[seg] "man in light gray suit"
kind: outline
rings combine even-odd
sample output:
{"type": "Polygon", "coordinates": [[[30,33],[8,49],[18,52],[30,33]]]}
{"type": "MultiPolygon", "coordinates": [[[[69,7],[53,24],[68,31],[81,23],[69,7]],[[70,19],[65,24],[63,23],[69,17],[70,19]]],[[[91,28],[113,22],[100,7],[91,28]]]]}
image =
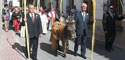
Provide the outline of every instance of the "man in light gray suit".
{"type": "Polygon", "coordinates": [[[86,59],[86,55],[85,57],[86,51],[86,36],[87,38],[88,29],[87,25],[89,21],[89,16],[87,12],[86,13],[87,5],[86,3],[82,3],[81,10],[80,12],[76,12],[75,20],[76,24],[76,32],[77,38],[75,40],[74,52],[74,56],[77,56],[78,47],[81,43],[81,58],[82,56],[85,60],[86,59]]]}

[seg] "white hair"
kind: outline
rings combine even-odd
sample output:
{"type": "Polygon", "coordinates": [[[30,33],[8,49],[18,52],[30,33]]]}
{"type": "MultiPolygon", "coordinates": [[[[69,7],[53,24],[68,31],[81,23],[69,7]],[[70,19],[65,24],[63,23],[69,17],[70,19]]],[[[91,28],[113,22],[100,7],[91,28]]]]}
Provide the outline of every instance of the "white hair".
{"type": "Polygon", "coordinates": [[[87,7],[87,4],[86,3],[82,3],[81,7],[82,5],[82,7],[85,6],[87,7]]]}

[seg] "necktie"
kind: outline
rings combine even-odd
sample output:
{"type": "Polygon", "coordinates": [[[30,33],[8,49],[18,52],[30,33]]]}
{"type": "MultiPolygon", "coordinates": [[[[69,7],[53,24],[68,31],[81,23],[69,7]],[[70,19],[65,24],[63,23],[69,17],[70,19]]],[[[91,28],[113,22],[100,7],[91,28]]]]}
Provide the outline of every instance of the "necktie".
{"type": "Polygon", "coordinates": [[[33,12],[31,15],[32,22],[34,22],[33,12]]]}
{"type": "Polygon", "coordinates": [[[113,12],[111,15],[112,15],[112,20],[114,17],[113,16],[113,12]]]}
{"type": "Polygon", "coordinates": [[[85,13],[83,13],[83,29],[85,29],[85,13]]]}
{"type": "Polygon", "coordinates": [[[85,13],[83,13],[83,21],[85,21],[85,13]]]}

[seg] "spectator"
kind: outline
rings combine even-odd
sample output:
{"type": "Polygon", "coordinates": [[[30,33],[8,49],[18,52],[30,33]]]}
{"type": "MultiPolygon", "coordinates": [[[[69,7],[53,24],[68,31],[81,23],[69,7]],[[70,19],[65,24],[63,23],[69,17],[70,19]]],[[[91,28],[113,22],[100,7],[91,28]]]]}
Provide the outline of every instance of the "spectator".
{"type": "Polygon", "coordinates": [[[60,18],[60,22],[63,22],[61,23],[66,24],[66,21],[63,11],[60,18]]]}
{"type": "Polygon", "coordinates": [[[19,8],[17,7],[16,6],[12,15],[12,17],[14,28],[15,32],[19,32],[19,24],[21,16],[20,11],[19,13],[19,8]]]}
{"type": "Polygon", "coordinates": [[[39,14],[41,19],[42,26],[41,24],[42,28],[42,32],[43,34],[47,34],[47,27],[48,19],[43,9],[42,10],[39,14]]]}
{"type": "Polygon", "coordinates": [[[56,11],[59,18],[60,18],[60,9],[58,8],[57,7],[56,11]]]}
{"type": "Polygon", "coordinates": [[[10,14],[9,7],[8,9],[8,4],[5,4],[3,10],[2,8],[2,12],[4,23],[5,26],[4,27],[6,32],[8,32],[9,26],[10,14]]]}
{"type": "Polygon", "coordinates": [[[55,19],[59,17],[58,16],[57,13],[54,9],[53,7],[52,10],[48,13],[50,14],[48,14],[51,19],[50,18],[49,26],[49,30],[53,29],[52,28],[53,23],[57,20],[55,19]]]}

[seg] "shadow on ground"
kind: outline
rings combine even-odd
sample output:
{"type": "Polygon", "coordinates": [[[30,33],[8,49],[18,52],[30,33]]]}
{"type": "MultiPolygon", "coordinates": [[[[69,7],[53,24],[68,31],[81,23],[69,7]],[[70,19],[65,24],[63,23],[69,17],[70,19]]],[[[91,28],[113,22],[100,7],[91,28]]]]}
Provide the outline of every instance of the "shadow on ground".
{"type": "MultiPolygon", "coordinates": [[[[95,44],[94,53],[94,58],[97,59],[98,59],[98,57],[102,56],[100,57],[105,57],[101,59],[103,59],[106,58],[110,60],[125,60],[125,51],[117,47],[114,47],[114,51],[110,52],[105,51],[104,47],[106,47],[103,45],[105,44],[99,41],[95,40],[95,44]],[[95,54],[99,55],[100,56],[95,56],[95,54]]],[[[50,54],[55,56],[55,54],[51,49],[51,44],[46,43],[42,42],[44,43],[40,43],[40,49],[50,54]]],[[[88,38],[87,41],[87,49],[91,50],[91,38],[88,38]]],[[[74,50],[73,52],[73,50],[69,50],[68,53],[69,54],[73,55],[74,50]]],[[[58,54],[62,56],[62,52],[61,54],[58,54]]],[[[81,55],[79,54],[78,54],[79,56],[81,55]]],[[[90,58],[89,56],[88,58],[90,58]]],[[[61,46],[61,48],[62,48],[62,47],[61,46]]],[[[79,48],[80,48],[80,47],[79,46],[79,48]]]]}
{"type": "MultiPolygon", "coordinates": [[[[107,52],[105,49],[104,43],[105,44],[104,42],[101,42],[97,40],[95,40],[95,45],[94,52],[99,55],[105,57],[103,58],[108,58],[110,60],[125,60],[125,51],[122,49],[114,46],[114,50],[110,52],[107,52]]],[[[91,38],[88,38],[87,43],[87,49],[91,50],[91,38]]],[[[97,58],[95,55],[94,58],[97,58]]]]}
{"type": "MultiPolygon", "coordinates": [[[[51,44],[45,43],[40,43],[40,49],[54,56],[55,56],[56,53],[51,50],[51,44]]],[[[57,54],[58,52],[58,56],[59,55],[63,57],[64,57],[63,52],[63,47],[61,46],[60,45],[61,51],[58,50],[57,54]]],[[[69,54],[73,55],[74,52],[72,50],[68,50],[67,54],[69,54]]],[[[80,56],[80,54],[77,55],[80,56]]]]}
{"type": "Polygon", "coordinates": [[[26,59],[26,58],[27,57],[23,56],[26,55],[26,49],[23,45],[22,47],[19,43],[14,43],[13,45],[7,40],[10,45],[11,45],[13,49],[19,53],[22,57],[26,59]],[[21,53],[24,53],[24,55],[23,54],[21,53]]]}

